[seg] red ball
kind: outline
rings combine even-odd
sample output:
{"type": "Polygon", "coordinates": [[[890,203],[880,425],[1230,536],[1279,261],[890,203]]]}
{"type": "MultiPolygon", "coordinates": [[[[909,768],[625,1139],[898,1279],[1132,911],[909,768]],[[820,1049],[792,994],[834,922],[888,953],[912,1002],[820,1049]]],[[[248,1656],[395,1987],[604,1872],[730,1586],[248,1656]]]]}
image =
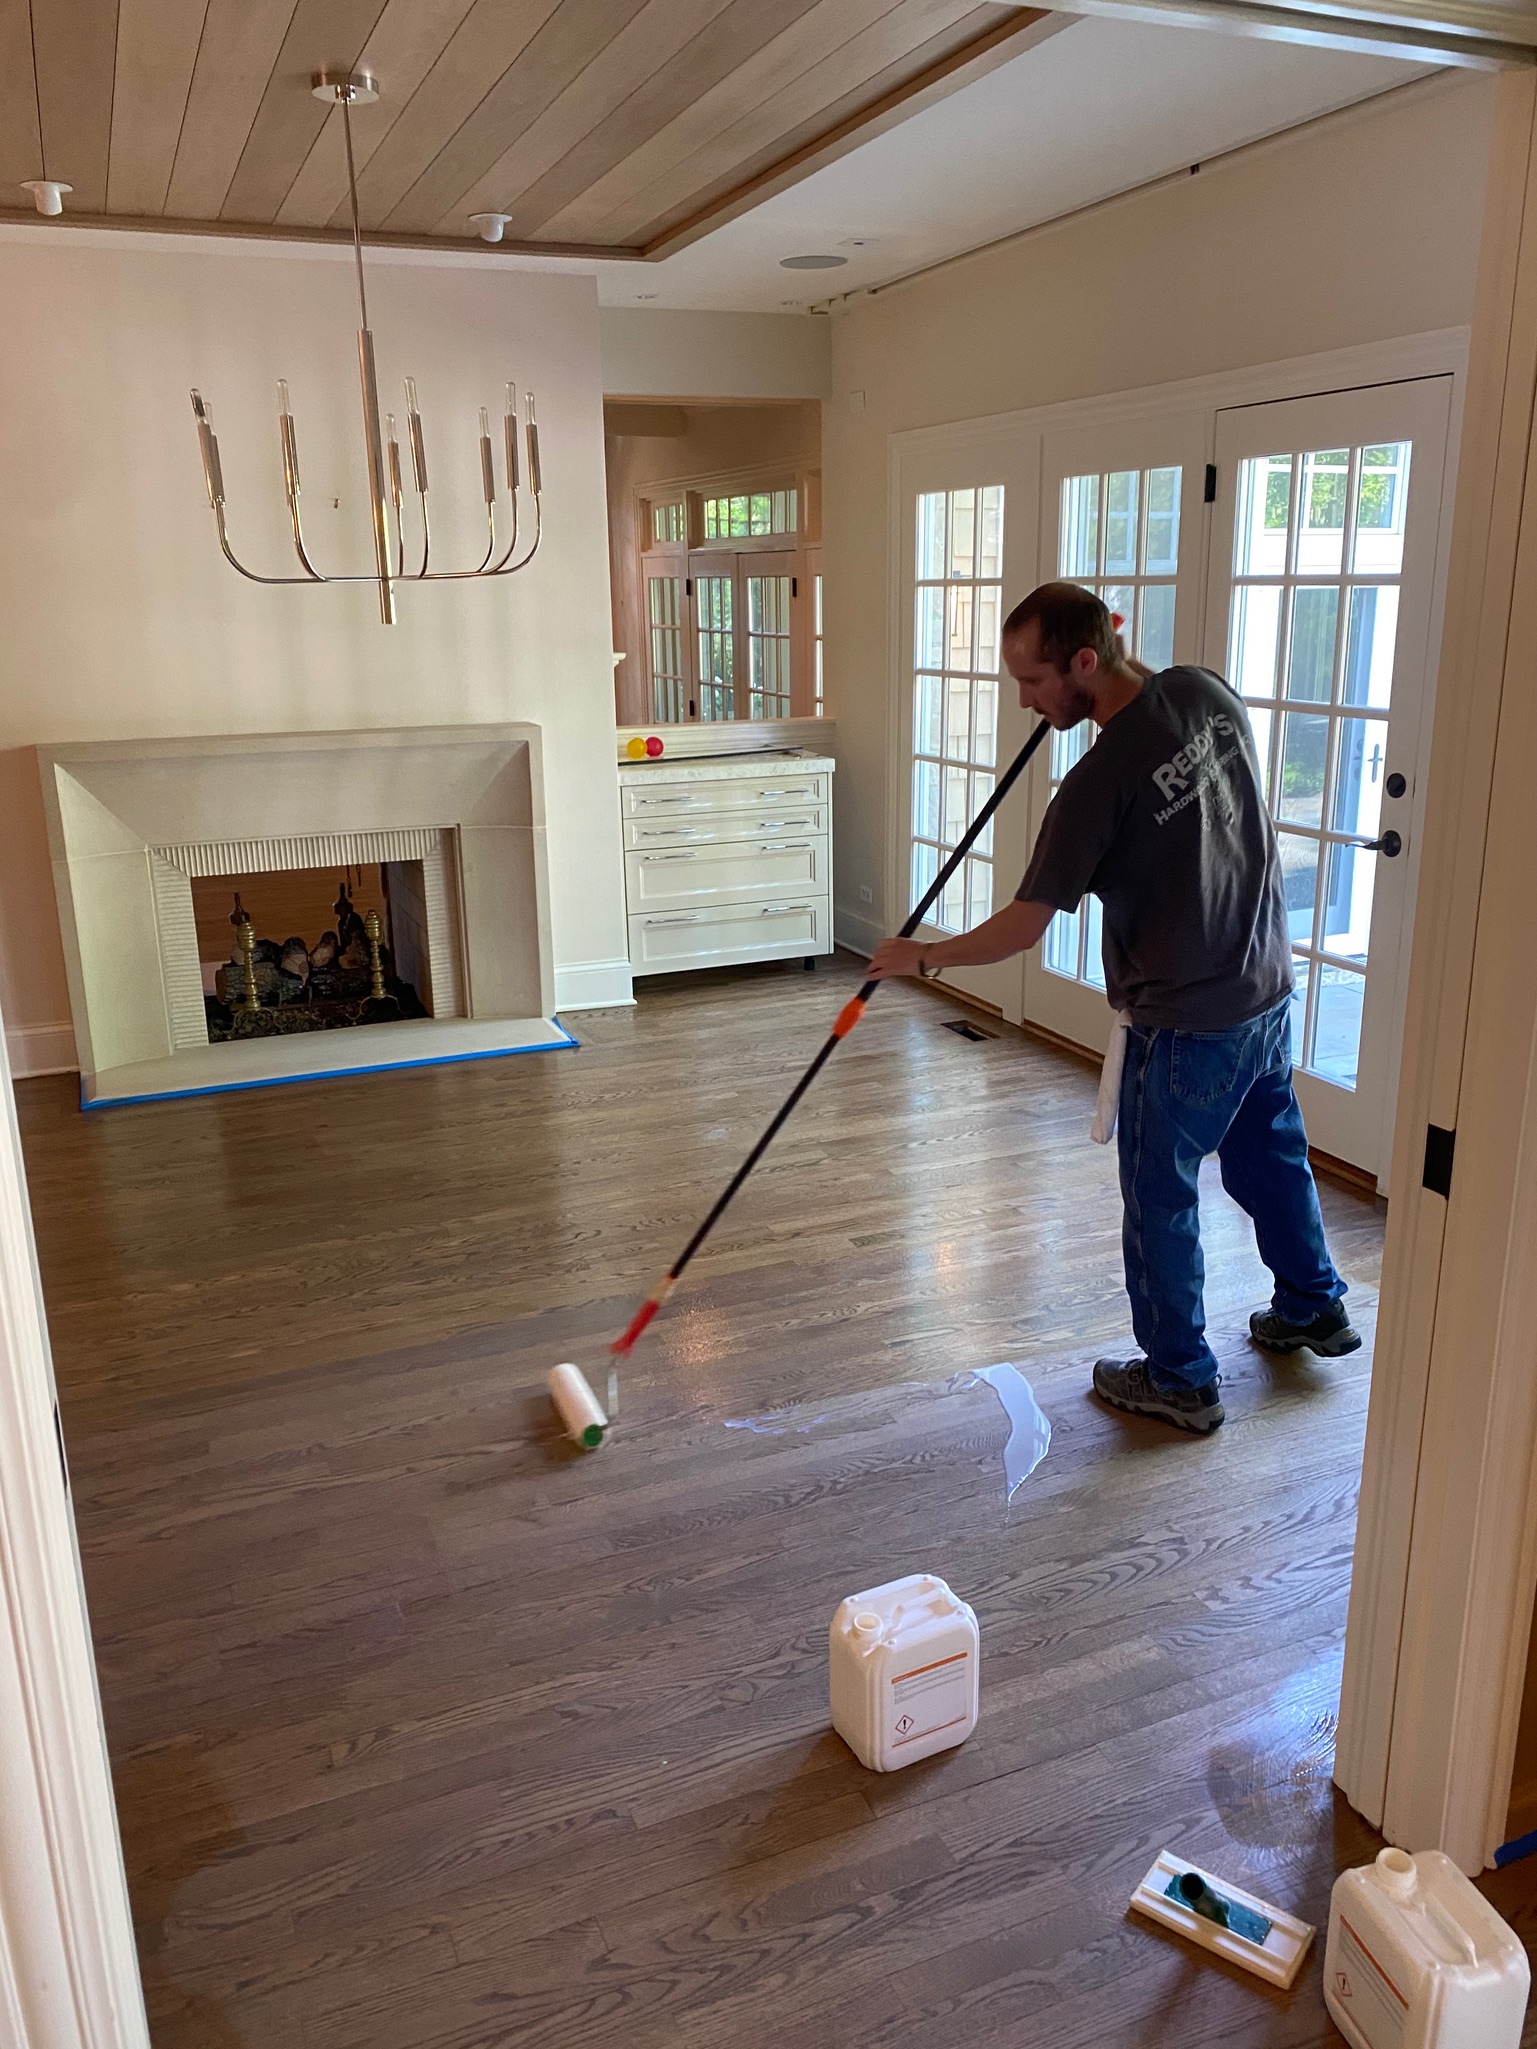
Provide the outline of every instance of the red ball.
{"type": "Polygon", "coordinates": [[[646,752],[649,757],[655,758],[661,756],[664,751],[664,744],[661,738],[656,736],[649,736],[646,741],[646,752]]]}

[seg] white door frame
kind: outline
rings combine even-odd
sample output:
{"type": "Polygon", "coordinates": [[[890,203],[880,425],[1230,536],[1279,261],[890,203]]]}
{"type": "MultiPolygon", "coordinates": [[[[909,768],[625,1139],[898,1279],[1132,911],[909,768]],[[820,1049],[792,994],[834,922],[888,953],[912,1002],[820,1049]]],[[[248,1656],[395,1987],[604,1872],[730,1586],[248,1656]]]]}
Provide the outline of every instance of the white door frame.
{"type": "Polygon", "coordinates": [[[1441,1846],[1469,1872],[1485,1866],[1503,1839],[1537,1577],[1537,1134],[1537,968],[1530,893],[1531,792],[1537,773],[1537,698],[1530,681],[1537,632],[1537,82],[1529,71],[1498,80],[1461,468],[1404,1042],[1382,1297],[1351,1595],[1336,1777],[1352,1803],[1405,1847],[1441,1846]],[[1456,1134],[1449,1200],[1425,1184],[1428,1127],[1456,1134]]]}
{"type": "Polygon", "coordinates": [[[140,1985],[91,1645],[54,1403],[52,1369],[33,1244],[4,1032],[0,1029],[0,2040],[19,2049],[148,2049],[149,2037],[140,1985]]]}

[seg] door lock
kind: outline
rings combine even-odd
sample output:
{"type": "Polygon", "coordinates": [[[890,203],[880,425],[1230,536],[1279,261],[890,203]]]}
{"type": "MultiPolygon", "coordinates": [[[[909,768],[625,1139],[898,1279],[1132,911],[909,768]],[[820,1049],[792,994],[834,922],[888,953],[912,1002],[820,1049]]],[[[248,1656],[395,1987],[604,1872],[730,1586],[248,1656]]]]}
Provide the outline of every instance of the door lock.
{"type": "Polygon", "coordinates": [[[1407,789],[1407,782],[1405,776],[1400,772],[1395,771],[1388,776],[1385,786],[1386,795],[1395,799],[1403,797],[1407,789]]]}
{"type": "Polygon", "coordinates": [[[1350,843],[1367,851],[1379,852],[1388,858],[1396,858],[1402,850],[1403,842],[1398,832],[1390,830],[1377,838],[1366,840],[1357,840],[1350,843]]]}

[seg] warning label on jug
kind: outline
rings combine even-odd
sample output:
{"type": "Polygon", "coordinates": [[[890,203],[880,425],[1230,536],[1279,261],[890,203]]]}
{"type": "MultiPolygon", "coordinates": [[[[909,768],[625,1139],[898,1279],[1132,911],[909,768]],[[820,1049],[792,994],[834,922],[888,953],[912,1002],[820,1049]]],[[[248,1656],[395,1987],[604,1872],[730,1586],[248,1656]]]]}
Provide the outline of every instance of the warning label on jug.
{"type": "Polygon", "coordinates": [[[971,1709],[971,1653],[964,1651],[891,1678],[888,1717],[891,1746],[897,1749],[969,1720],[971,1709]]]}
{"type": "Polygon", "coordinates": [[[1409,2006],[1403,1994],[1347,1919],[1341,1917],[1336,1955],[1329,1981],[1333,1997],[1371,2049],[1399,2049],[1405,2040],[1409,2006]]]}

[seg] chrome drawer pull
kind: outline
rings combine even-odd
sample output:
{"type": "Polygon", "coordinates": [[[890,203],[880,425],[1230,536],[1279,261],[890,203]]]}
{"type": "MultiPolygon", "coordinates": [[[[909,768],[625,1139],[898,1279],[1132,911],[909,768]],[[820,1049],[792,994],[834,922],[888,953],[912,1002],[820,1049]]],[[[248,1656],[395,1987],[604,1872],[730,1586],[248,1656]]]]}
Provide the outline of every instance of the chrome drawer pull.
{"type": "Polygon", "coordinates": [[[685,914],[677,917],[651,917],[644,920],[645,925],[649,928],[665,926],[690,925],[698,921],[698,914],[685,914]]]}
{"type": "Polygon", "coordinates": [[[811,829],[814,823],[813,819],[778,819],[760,820],[756,829],[761,831],[775,829],[785,830],[790,829],[811,829]]]}
{"type": "Polygon", "coordinates": [[[643,865],[653,865],[665,862],[695,859],[699,857],[695,851],[686,851],[657,855],[648,855],[643,857],[643,865]]]}
{"type": "Polygon", "coordinates": [[[787,786],[775,789],[760,790],[756,793],[760,799],[771,800],[781,796],[787,797],[797,797],[817,794],[813,788],[803,786],[791,787],[787,786]]]}
{"type": "Polygon", "coordinates": [[[786,851],[805,851],[810,850],[810,843],[795,843],[778,842],[759,845],[756,850],[763,853],[786,851]]]}
{"type": "Polygon", "coordinates": [[[762,907],[760,915],[765,916],[775,916],[801,914],[808,913],[811,907],[807,905],[773,905],[762,907]]]}
{"type": "Polygon", "coordinates": [[[681,804],[691,801],[689,795],[685,794],[677,796],[644,798],[637,805],[636,809],[654,808],[659,806],[681,804]]]}

